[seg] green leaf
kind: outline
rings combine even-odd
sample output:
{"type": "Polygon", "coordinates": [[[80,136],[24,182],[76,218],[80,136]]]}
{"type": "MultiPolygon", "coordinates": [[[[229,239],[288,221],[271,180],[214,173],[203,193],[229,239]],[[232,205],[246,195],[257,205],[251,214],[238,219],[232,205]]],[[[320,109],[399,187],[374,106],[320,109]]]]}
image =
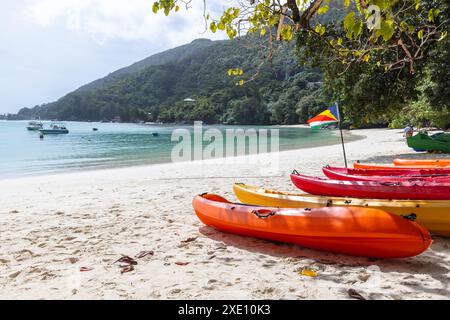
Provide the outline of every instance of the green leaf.
{"type": "Polygon", "coordinates": [[[374,5],[378,6],[381,10],[385,10],[391,7],[396,1],[388,0],[374,0],[373,3],[374,5]]]}
{"type": "Polygon", "coordinates": [[[159,8],[158,2],[155,2],[152,7],[152,11],[156,14],[158,12],[159,8]]]}
{"type": "Polygon", "coordinates": [[[325,26],[321,26],[319,34],[322,36],[326,31],[326,27],[325,26]]]}
{"type": "Polygon", "coordinates": [[[421,39],[423,38],[423,30],[420,30],[418,33],[418,38],[421,39]]]}
{"type": "Polygon", "coordinates": [[[436,17],[440,14],[440,9],[436,8],[437,9],[434,9],[433,8],[429,10],[428,15],[428,19],[430,22],[434,22],[436,17]]]}
{"type": "Polygon", "coordinates": [[[362,30],[363,24],[360,20],[359,22],[356,22],[353,27],[352,31],[353,33],[353,37],[356,38],[360,34],[362,30]]]}
{"type": "Polygon", "coordinates": [[[344,5],[345,7],[349,7],[350,3],[350,0],[344,0],[344,5]]]}
{"type": "Polygon", "coordinates": [[[346,36],[351,39],[352,37],[353,32],[353,28],[356,22],[355,19],[355,12],[349,12],[344,19],[344,30],[348,32],[347,33],[346,36]]]}
{"type": "Polygon", "coordinates": [[[328,13],[329,7],[330,6],[326,5],[321,7],[320,7],[317,12],[320,16],[320,14],[325,14],[327,11],[328,13]]]}
{"type": "Polygon", "coordinates": [[[216,26],[215,22],[211,22],[210,25],[210,29],[214,34],[217,30],[217,24],[216,26]]]}
{"type": "Polygon", "coordinates": [[[392,20],[382,20],[380,24],[380,29],[376,31],[376,33],[377,37],[382,36],[384,41],[387,41],[392,38],[393,35],[395,31],[394,26],[394,21],[392,20]]]}
{"type": "Polygon", "coordinates": [[[434,22],[434,10],[432,9],[430,9],[428,13],[428,21],[433,22],[434,22]]]}

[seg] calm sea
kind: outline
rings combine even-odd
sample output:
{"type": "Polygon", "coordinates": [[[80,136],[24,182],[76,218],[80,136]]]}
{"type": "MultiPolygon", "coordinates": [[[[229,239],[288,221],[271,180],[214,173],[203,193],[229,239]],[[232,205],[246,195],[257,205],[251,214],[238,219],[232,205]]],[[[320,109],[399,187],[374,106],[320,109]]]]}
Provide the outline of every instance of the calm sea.
{"type": "MultiPolygon", "coordinates": [[[[141,125],[137,124],[64,122],[71,133],[64,135],[46,135],[44,139],[39,139],[39,133],[26,130],[27,121],[0,121],[0,178],[6,178],[60,172],[78,170],[161,163],[170,162],[172,148],[178,143],[171,141],[172,130],[179,128],[193,130],[192,126],[141,125]],[[92,129],[98,127],[98,132],[92,129]]],[[[279,140],[280,150],[286,150],[340,143],[339,131],[321,130],[314,132],[307,128],[277,127],[258,126],[254,127],[244,126],[213,126],[223,132],[227,129],[247,128],[264,129],[279,129],[279,140]]],[[[359,137],[346,134],[345,140],[354,140],[359,137]]],[[[204,131],[212,127],[203,125],[204,131]]],[[[44,122],[46,128],[50,122],[44,122]]]]}

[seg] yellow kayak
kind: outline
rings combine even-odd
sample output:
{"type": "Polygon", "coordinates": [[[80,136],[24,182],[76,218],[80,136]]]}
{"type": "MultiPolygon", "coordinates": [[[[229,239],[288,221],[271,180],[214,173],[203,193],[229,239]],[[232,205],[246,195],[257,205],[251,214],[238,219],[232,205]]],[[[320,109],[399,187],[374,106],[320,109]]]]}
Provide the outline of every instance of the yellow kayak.
{"type": "Polygon", "coordinates": [[[416,221],[427,229],[433,234],[450,237],[450,201],[442,200],[392,200],[362,199],[335,197],[317,196],[306,194],[299,194],[275,191],[242,184],[234,184],[233,190],[239,200],[244,203],[255,205],[292,208],[312,208],[332,206],[345,206],[368,207],[379,209],[398,215],[416,215],[416,221]]]}

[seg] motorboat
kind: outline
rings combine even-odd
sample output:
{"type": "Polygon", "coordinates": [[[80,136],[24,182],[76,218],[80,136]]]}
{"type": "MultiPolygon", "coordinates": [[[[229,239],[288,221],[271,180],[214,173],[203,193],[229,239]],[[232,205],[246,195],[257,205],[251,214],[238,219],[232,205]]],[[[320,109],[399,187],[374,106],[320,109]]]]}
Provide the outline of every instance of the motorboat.
{"type": "Polygon", "coordinates": [[[68,134],[69,132],[69,131],[63,123],[58,123],[54,122],[50,124],[50,128],[48,129],[43,129],[45,128],[39,129],[39,130],[41,134],[68,134]]]}

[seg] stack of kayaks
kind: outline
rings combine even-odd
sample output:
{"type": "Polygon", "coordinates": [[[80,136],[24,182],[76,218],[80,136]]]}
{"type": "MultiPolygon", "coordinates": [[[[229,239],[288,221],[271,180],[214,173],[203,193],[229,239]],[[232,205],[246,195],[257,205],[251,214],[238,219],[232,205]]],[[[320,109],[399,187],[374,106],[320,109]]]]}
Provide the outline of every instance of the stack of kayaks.
{"type": "Polygon", "coordinates": [[[363,198],[393,199],[436,200],[450,200],[450,182],[440,182],[433,180],[413,180],[409,181],[373,180],[359,180],[355,181],[335,180],[325,179],[293,173],[291,179],[295,186],[304,191],[314,195],[333,196],[363,198]]]}
{"type": "Polygon", "coordinates": [[[217,195],[205,194],[194,197],[193,204],[195,211],[202,222],[225,232],[296,244],[309,248],[352,255],[379,258],[400,258],[414,256],[423,252],[429,247],[432,241],[428,231],[440,236],[450,236],[450,159],[430,160],[425,161],[395,159],[394,166],[354,164],[355,169],[338,168],[327,166],[322,169],[328,179],[307,176],[294,171],[291,175],[291,179],[295,186],[310,194],[300,194],[281,192],[236,183],[233,188],[237,197],[243,204],[232,203],[217,195]]]}
{"type": "Polygon", "coordinates": [[[292,243],[315,249],[345,254],[378,258],[397,258],[414,256],[421,253],[427,249],[431,243],[431,239],[428,233],[424,228],[401,217],[391,215],[381,210],[353,207],[327,207],[312,209],[308,208],[296,209],[265,207],[231,203],[219,196],[211,194],[203,194],[194,198],[193,206],[200,220],[205,224],[226,232],[283,242],[292,243]]]}

